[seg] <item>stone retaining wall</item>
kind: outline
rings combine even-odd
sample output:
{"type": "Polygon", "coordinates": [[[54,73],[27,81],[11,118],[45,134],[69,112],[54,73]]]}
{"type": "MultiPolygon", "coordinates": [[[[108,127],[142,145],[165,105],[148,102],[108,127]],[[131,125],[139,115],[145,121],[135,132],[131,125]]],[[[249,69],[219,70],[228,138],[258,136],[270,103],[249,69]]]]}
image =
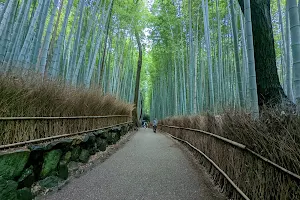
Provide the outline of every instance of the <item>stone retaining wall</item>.
{"type": "Polygon", "coordinates": [[[79,163],[88,163],[89,157],[99,151],[105,151],[107,146],[115,143],[132,128],[132,125],[124,125],[109,129],[92,132],[84,135],[71,138],[66,138],[43,144],[32,145],[22,149],[5,151],[0,152],[0,200],[28,200],[33,199],[37,187],[40,189],[45,189],[54,187],[68,178],[70,171],[76,169],[79,163]]]}

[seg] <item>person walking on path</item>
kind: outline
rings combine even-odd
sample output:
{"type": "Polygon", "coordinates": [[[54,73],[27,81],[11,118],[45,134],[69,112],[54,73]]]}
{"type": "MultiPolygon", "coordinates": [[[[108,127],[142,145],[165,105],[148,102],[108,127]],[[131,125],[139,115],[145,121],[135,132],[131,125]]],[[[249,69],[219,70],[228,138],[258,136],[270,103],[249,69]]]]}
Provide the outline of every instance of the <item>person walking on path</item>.
{"type": "Polygon", "coordinates": [[[158,123],[156,118],[154,118],[153,123],[153,130],[155,134],[156,132],[157,127],[157,123],[158,123]]]}

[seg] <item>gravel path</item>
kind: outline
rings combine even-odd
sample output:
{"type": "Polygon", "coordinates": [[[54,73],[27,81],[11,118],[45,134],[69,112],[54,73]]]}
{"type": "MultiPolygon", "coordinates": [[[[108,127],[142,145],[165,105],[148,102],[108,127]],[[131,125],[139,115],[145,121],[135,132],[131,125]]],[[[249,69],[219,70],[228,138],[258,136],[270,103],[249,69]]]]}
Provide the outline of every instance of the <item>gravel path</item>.
{"type": "Polygon", "coordinates": [[[133,137],[123,148],[119,150],[104,162],[82,176],[72,181],[61,190],[44,198],[51,200],[108,200],[163,200],[194,200],[198,199],[213,200],[224,199],[212,185],[207,176],[202,172],[197,171],[191,162],[175,142],[164,135],[157,133],[153,133],[151,129],[140,129],[133,137]]]}

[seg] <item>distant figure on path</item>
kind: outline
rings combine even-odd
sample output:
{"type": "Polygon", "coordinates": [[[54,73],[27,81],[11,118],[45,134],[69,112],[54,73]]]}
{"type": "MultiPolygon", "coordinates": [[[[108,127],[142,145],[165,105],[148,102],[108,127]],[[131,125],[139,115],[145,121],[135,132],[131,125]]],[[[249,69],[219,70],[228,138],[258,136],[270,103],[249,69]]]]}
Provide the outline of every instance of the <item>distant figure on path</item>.
{"type": "Polygon", "coordinates": [[[156,132],[157,124],[157,120],[158,119],[154,118],[153,123],[153,130],[155,134],[156,132]]]}
{"type": "Polygon", "coordinates": [[[148,122],[144,121],[143,126],[146,130],[147,127],[147,123],[148,122]]]}
{"type": "Polygon", "coordinates": [[[142,126],[143,128],[147,128],[147,122],[143,120],[142,122],[142,126]]]}

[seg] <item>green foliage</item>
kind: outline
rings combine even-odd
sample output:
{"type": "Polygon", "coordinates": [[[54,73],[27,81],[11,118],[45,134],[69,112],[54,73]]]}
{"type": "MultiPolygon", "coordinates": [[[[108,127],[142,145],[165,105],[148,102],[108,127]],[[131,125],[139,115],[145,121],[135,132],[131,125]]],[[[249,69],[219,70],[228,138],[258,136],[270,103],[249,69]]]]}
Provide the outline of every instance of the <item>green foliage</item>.
{"type": "MultiPolygon", "coordinates": [[[[181,110],[179,114],[185,114],[186,105],[190,102],[191,87],[189,81],[193,73],[198,73],[193,78],[197,82],[195,94],[198,102],[199,112],[208,105],[208,80],[207,47],[205,43],[204,19],[201,1],[191,1],[191,10],[189,14],[189,1],[175,0],[114,0],[109,24],[105,19],[111,0],[104,1],[84,0],[83,19],[82,27],[80,29],[80,9],[81,0],[74,0],[60,46],[58,46],[58,39],[62,30],[69,0],[57,1],[63,4],[56,13],[54,19],[49,50],[47,54],[46,73],[50,79],[62,79],[69,84],[73,78],[72,84],[77,87],[83,85],[87,87],[102,87],[104,93],[110,93],[128,102],[133,102],[133,98],[137,64],[138,52],[137,44],[134,34],[135,29],[139,32],[143,48],[143,64],[141,76],[140,91],[144,101],[144,110],[150,114],[153,106],[159,111],[175,114],[175,108],[181,110]],[[72,77],[73,69],[77,63],[79,70],[78,76],[72,77]],[[61,50],[57,59],[51,60],[54,56],[56,47],[61,50]],[[191,58],[195,59],[195,71],[191,73],[191,58]],[[79,54],[84,51],[82,65],[78,64],[79,54]],[[58,63],[54,70],[56,74],[50,74],[54,63],[58,63]],[[189,28],[190,20],[192,25],[192,37],[190,37],[189,28]],[[92,31],[88,35],[89,22],[92,22],[92,31]],[[79,43],[76,46],[76,36],[80,32],[79,43]],[[166,98],[171,98],[171,103],[166,103],[166,98]],[[84,37],[89,38],[84,46],[84,37]],[[93,74],[88,82],[88,74],[93,74]],[[191,13],[191,20],[188,18],[191,13]],[[95,43],[99,44],[98,48],[95,43]]],[[[217,9],[217,0],[208,0],[208,6],[212,57],[214,90],[217,102],[222,102],[216,107],[220,110],[228,106],[238,107],[236,89],[236,72],[234,68],[232,32],[231,27],[231,20],[228,8],[228,1],[220,1],[217,9]],[[219,60],[218,54],[220,50],[218,43],[218,22],[217,13],[219,14],[221,27],[222,61],[219,60]],[[221,61],[223,68],[219,69],[221,61]]],[[[29,30],[29,25],[36,10],[38,1],[33,0],[29,8],[28,16],[23,20],[22,28],[18,29],[21,34],[16,37],[17,44],[12,41],[8,42],[10,33],[0,39],[0,64],[2,69],[18,69],[13,58],[18,58],[18,51],[12,52],[13,56],[6,55],[2,58],[2,54],[9,54],[9,48],[13,47],[22,48],[26,34],[29,30]],[[9,66],[1,65],[9,62],[9,66]]],[[[39,66],[46,34],[50,20],[52,7],[57,6],[51,1],[48,11],[45,15],[46,21],[44,28],[35,23],[32,38],[34,42],[40,30],[43,34],[41,40],[26,47],[26,61],[22,60],[22,69],[40,72],[39,66]]],[[[284,80],[284,71],[280,61],[283,50],[281,46],[281,35],[278,24],[277,1],[271,1],[272,18],[277,60],[281,81],[284,80]]],[[[243,56],[241,24],[240,19],[240,8],[237,1],[234,1],[236,14],[239,39],[239,53],[241,61],[243,56]]],[[[247,70],[243,70],[245,96],[247,92],[247,70]]],[[[284,17],[286,0],[282,0],[281,4],[284,17]]],[[[17,15],[20,11],[20,3],[19,6],[11,16],[17,15]]],[[[12,24],[16,26],[16,19],[12,19],[12,24]]],[[[3,6],[6,1],[0,0],[3,6]]]]}
{"type": "MultiPolygon", "coordinates": [[[[177,114],[186,114],[184,107],[189,101],[188,97],[190,92],[188,86],[188,81],[191,77],[189,70],[190,47],[189,46],[189,18],[188,1],[156,0],[150,8],[152,14],[148,19],[148,26],[150,30],[149,40],[151,41],[151,49],[149,52],[149,64],[148,71],[150,75],[148,84],[150,87],[146,96],[147,102],[146,108],[157,110],[165,116],[164,108],[174,115],[175,109],[174,97],[181,104],[177,107],[184,110],[177,114]],[[166,108],[167,104],[171,104],[170,108],[166,108]],[[176,76],[175,75],[175,66],[177,66],[176,76]],[[177,97],[176,95],[174,90],[177,90],[177,97]],[[177,81],[177,86],[175,82],[175,78],[177,81]],[[167,92],[166,97],[163,96],[167,92]]],[[[216,110],[220,113],[224,107],[239,107],[238,100],[239,96],[236,92],[237,87],[236,78],[236,74],[233,47],[233,37],[231,27],[231,17],[230,17],[228,1],[219,1],[219,9],[217,9],[217,2],[209,0],[208,5],[213,68],[213,75],[215,99],[218,103],[216,110]],[[221,29],[222,61],[218,60],[219,47],[218,46],[218,25],[217,12],[219,12],[221,29]],[[221,61],[223,69],[218,68],[221,61]],[[220,77],[217,77],[218,73],[220,77]]],[[[197,103],[199,108],[198,112],[202,112],[201,107],[207,107],[208,91],[208,68],[206,55],[207,51],[204,34],[203,13],[201,1],[192,1],[192,16],[193,46],[197,51],[196,59],[197,77],[197,103]]],[[[243,49],[241,25],[243,16],[240,19],[241,11],[238,2],[234,0],[234,5],[237,21],[239,54],[240,58],[243,62],[242,74],[244,93],[249,100],[247,77],[248,71],[244,66],[248,66],[243,56],[243,49]]],[[[282,54],[280,28],[278,25],[278,16],[277,1],[271,1],[272,20],[277,58],[278,70],[280,77],[284,77],[280,60],[282,54]]],[[[285,10],[285,1],[280,1],[284,16],[285,10]]],[[[247,102],[247,110],[249,107],[249,102],[247,102]]]]}

